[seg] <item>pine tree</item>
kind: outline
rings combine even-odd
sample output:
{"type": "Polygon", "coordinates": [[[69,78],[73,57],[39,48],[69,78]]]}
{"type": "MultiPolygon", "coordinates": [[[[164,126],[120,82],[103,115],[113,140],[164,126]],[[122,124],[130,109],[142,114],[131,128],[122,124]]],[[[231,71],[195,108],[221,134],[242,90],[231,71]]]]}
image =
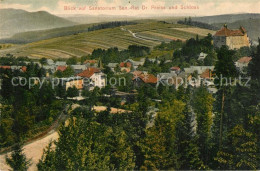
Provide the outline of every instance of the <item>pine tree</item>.
{"type": "Polygon", "coordinates": [[[18,144],[14,146],[13,151],[14,152],[12,152],[10,157],[6,157],[6,162],[13,170],[17,170],[22,171],[27,170],[31,164],[31,161],[27,159],[24,153],[23,154],[23,150],[20,143],[18,143],[18,144]]]}
{"type": "Polygon", "coordinates": [[[219,119],[220,123],[219,130],[219,148],[222,148],[223,130],[223,120],[225,109],[226,96],[229,94],[232,80],[237,76],[237,72],[233,59],[233,55],[236,53],[232,50],[229,50],[227,46],[223,46],[218,50],[217,54],[218,60],[216,63],[215,67],[215,71],[214,71],[218,79],[215,79],[215,83],[219,89],[218,94],[218,100],[221,101],[221,105],[219,113],[220,113],[219,119]],[[228,81],[231,80],[231,82],[228,81]]]}
{"type": "Polygon", "coordinates": [[[257,145],[257,140],[254,134],[245,130],[242,125],[236,125],[229,134],[228,138],[229,138],[231,144],[229,147],[218,152],[217,156],[215,159],[219,164],[219,169],[223,169],[242,170],[256,170],[259,165],[259,163],[258,165],[259,159],[257,145]]]}
{"type": "Polygon", "coordinates": [[[205,164],[208,164],[210,155],[210,151],[209,151],[211,146],[210,142],[212,135],[211,129],[213,122],[213,102],[214,100],[212,96],[207,90],[205,87],[201,87],[195,91],[193,99],[192,105],[196,114],[197,125],[198,145],[200,150],[201,156],[201,158],[205,164]]]}

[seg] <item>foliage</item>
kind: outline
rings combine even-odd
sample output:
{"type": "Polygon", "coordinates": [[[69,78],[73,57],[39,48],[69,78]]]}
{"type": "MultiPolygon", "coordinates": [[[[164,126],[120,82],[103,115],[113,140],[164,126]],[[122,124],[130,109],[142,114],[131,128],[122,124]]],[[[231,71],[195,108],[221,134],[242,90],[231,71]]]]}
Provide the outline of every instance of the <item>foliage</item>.
{"type": "Polygon", "coordinates": [[[31,161],[27,159],[24,153],[23,152],[23,148],[22,150],[21,144],[17,143],[19,144],[15,145],[13,149],[14,151],[12,152],[10,157],[6,157],[6,163],[14,170],[18,170],[20,171],[27,170],[31,164],[31,161]]]}
{"type": "Polygon", "coordinates": [[[38,165],[38,170],[50,170],[55,168],[55,170],[92,170],[96,169],[101,170],[107,169],[112,170],[114,169],[119,170],[126,170],[134,168],[134,157],[133,152],[126,141],[126,135],[123,131],[102,125],[96,122],[90,122],[75,118],[71,118],[67,125],[63,125],[59,133],[60,136],[59,141],[55,142],[56,147],[55,150],[51,150],[51,145],[46,149],[43,156],[38,165]],[[69,145],[65,145],[68,143],[69,145]]]}
{"type": "Polygon", "coordinates": [[[176,23],[181,24],[183,24],[193,26],[202,28],[212,30],[218,30],[218,28],[212,25],[205,23],[197,21],[192,21],[191,17],[188,18],[190,19],[185,18],[184,21],[180,20],[176,23]]]}
{"type": "Polygon", "coordinates": [[[115,22],[110,22],[102,24],[94,25],[93,26],[88,28],[88,31],[93,31],[102,29],[111,28],[122,26],[129,25],[133,25],[137,23],[125,21],[113,21],[115,22]]]}
{"type": "Polygon", "coordinates": [[[68,88],[66,93],[67,97],[75,97],[79,95],[79,91],[78,90],[75,86],[71,87],[68,88]]]}
{"type": "Polygon", "coordinates": [[[219,151],[216,158],[214,159],[219,163],[219,167],[222,169],[241,170],[255,170],[258,166],[259,157],[257,151],[258,153],[257,140],[254,134],[245,130],[242,125],[236,125],[229,134],[229,138],[231,142],[231,144],[229,148],[223,151],[219,151]]]}
{"type": "Polygon", "coordinates": [[[76,65],[77,63],[77,58],[75,57],[70,57],[72,58],[68,58],[66,62],[68,66],[69,65],[76,65]]]}

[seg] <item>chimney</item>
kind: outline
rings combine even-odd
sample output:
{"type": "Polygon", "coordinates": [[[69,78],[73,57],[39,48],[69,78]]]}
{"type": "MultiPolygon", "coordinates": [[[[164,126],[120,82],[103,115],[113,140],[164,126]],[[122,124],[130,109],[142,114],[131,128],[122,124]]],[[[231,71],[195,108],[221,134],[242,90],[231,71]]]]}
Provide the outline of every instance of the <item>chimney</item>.
{"type": "Polygon", "coordinates": [[[227,24],[224,24],[224,27],[227,28],[227,24]]]}

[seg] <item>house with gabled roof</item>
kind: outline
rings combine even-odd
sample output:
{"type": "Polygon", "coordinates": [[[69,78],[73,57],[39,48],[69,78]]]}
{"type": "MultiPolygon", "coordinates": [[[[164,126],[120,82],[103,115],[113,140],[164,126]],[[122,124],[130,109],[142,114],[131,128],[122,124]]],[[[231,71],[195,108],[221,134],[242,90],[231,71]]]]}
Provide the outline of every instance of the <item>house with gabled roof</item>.
{"type": "Polygon", "coordinates": [[[226,24],[221,28],[221,29],[217,31],[213,37],[213,41],[214,47],[218,47],[219,48],[223,46],[224,45],[228,46],[231,49],[239,49],[242,47],[249,47],[250,45],[249,36],[248,38],[247,32],[245,28],[241,26],[238,30],[232,30],[228,28],[226,24]]]}
{"type": "Polygon", "coordinates": [[[82,72],[76,75],[84,78],[84,85],[87,89],[92,90],[94,89],[94,87],[104,88],[106,85],[106,75],[103,73],[102,73],[100,69],[96,68],[88,67],[90,68],[88,68],[82,72]]]}
{"type": "Polygon", "coordinates": [[[66,70],[67,68],[67,66],[57,66],[56,71],[61,71],[62,72],[66,70]]]}
{"type": "Polygon", "coordinates": [[[58,66],[66,66],[67,65],[65,61],[56,61],[55,65],[58,66]]]}
{"type": "Polygon", "coordinates": [[[73,69],[76,74],[80,73],[88,68],[87,67],[86,65],[71,65],[72,70],[73,69]]]}
{"type": "Polygon", "coordinates": [[[133,72],[133,77],[132,79],[134,83],[135,84],[133,85],[138,87],[143,84],[147,84],[156,85],[158,80],[157,77],[152,74],[147,73],[149,72],[140,71],[136,71],[138,72],[133,72]]]}
{"type": "Polygon", "coordinates": [[[240,58],[237,62],[236,60],[235,64],[238,69],[242,69],[248,66],[249,63],[252,59],[252,57],[244,57],[240,58]]]}

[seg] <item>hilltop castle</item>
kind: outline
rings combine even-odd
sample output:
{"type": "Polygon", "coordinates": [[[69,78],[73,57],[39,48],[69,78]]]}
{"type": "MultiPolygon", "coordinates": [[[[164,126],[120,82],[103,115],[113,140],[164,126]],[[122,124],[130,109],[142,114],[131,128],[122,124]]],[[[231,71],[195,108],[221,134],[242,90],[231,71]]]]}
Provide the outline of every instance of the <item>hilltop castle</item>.
{"type": "Polygon", "coordinates": [[[240,48],[245,46],[249,47],[250,46],[249,39],[247,35],[247,33],[244,27],[240,27],[238,30],[234,30],[228,29],[226,24],[218,31],[217,31],[213,37],[214,46],[219,48],[223,45],[227,45],[230,49],[240,49],[240,48]]]}

